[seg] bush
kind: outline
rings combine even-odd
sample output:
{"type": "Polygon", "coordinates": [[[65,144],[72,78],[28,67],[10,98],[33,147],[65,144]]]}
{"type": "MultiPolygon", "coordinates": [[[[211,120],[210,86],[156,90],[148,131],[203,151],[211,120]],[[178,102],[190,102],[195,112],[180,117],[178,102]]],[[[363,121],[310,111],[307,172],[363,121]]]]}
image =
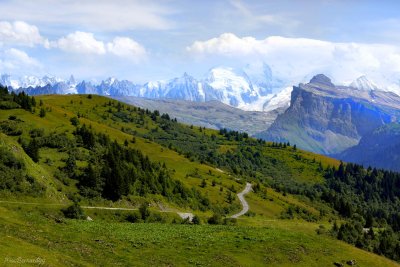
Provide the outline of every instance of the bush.
{"type": "Polygon", "coordinates": [[[192,223],[196,225],[200,225],[201,223],[201,221],[199,217],[200,216],[194,215],[192,219],[192,223]]]}
{"type": "Polygon", "coordinates": [[[128,222],[135,223],[142,221],[141,216],[138,212],[134,212],[132,213],[128,215],[127,215],[126,219],[128,222]]]}
{"type": "Polygon", "coordinates": [[[75,203],[73,204],[67,208],[62,210],[63,213],[66,218],[75,219],[86,219],[86,216],[83,210],[79,205],[78,203],[75,203]]]}
{"type": "Polygon", "coordinates": [[[157,212],[153,212],[147,217],[146,222],[153,223],[155,222],[164,223],[166,222],[166,218],[161,214],[157,212]]]}
{"type": "Polygon", "coordinates": [[[43,108],[41,108],[40,111],[39,115],[41,118],[45,117],[46,113],[45,109],[43,108]]]}
{"type": "Polygon", "coordinates": [[[224,218],[223,223],[225,225],[236,225],[237,223],[237,219],[235,218],[224,218]]]}
{"type": "Polygon", "coordinates": [[[34,138],[37,137],[42,137],[44,134],[44,129],[42,128],[37,128],[33,129],[29,131],[30,137],[34,138]]]}
{"type": "Polygon", "coordinates": [[[78,126],[79,125],[79,121],[77,117],[75,116],[76,117],[72,117],[70,120],[71,124],[74,126],[78,126]]]}
{"type": "Polygon", "coordinates": [[[148,203],[144,203],[139,207],[139,211],[142,219],[145,220],[150,216],[150,211],[148,207],[148,203]]]}
{"type": "Polygon", "coordinates": [[[209,224],[214,224],[214,225],[218,224],[222,224],[222,218],[220,214],[215,214],[209,218],[208,221],[209,224]]]}

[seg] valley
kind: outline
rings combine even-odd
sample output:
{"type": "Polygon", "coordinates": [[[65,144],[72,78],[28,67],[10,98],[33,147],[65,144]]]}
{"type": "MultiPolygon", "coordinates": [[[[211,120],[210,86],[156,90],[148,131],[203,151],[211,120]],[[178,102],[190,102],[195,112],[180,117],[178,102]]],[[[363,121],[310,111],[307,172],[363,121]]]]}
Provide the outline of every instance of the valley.
{"type": "MultiPolygon", "coordinates": [[[[353,191],[357,203],[350,212],[330,203],[327,199],[345,200],[340,206],[350,204],[336,188],[342,166],[337,160],[298,149],[291,143],[271,143],[249,137],[248,134],[223,129],[217,130],[181,124],[165,113],[138,108],[104,97],[92,95],[47,95],[31,97],[21,95],[17,97],[7,95],[2,90],[3,108],[0,113],[2,161],[0,170],[4,178],[0,186],[1,232],[8,238],[0,240],[0,254],[15,257],[34,258],[41,257],[49,266],[82,265],[107,265],[112,264],[145,266],[150,264],[163,265],[223,265],[227,262],[233,266],[283,265],[318,266],[353,260],[362,265],[394,266],[395,262],[372,253],[385,240],[377,239],[364,239],[367,245],[362,250],[338,240],[332,224],[336,222],[343,225],[342,235],[346,230],[347,225],[364,204],[357,191],[353,191]],[[229,217],[243,210],[237,194],[245,188],[246,184],[253,190],[243,196],[250,209],[237,219],[229,217]],[[191,222],[182,219],[176,212],[192,213],[196,218],[191,222]],[[333,174],[332,186],[324,182],[327,178],[325,170],[333,174]],[[68,217],[67,209],[74,212],[75,219],[68,217]],[[252,249],[252,254],[242,254],[244,248],[252,249]],[[88,215],[92,221],[83,220],[88,215]]],[[[382,229],[398,226],[388,219],[387,224],[375,218],[373,226],[382,229]]],[[[389,214],[395,214],[395,202],[386,201],[389,214]]],[[[396,254],[386,254],[396,259],[396,254]]],[[[395,238],[396,232],[387,237],[395,238]]],[[[397,196],[397,191],[389,192],[397,196]]],[[[380,253],[393,253],[386,250],[380,253]]]]}

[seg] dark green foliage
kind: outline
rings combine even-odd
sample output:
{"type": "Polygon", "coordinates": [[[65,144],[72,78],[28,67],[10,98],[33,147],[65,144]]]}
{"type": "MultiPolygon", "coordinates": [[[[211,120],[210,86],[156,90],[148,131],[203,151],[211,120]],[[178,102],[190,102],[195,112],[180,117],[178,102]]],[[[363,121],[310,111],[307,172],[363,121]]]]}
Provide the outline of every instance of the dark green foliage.
{"type": "Polygon", "coordinates": [[[41,108],[39,114],[39,115],[41,118],[45,117],[46,113],[46,110],[43,108],[41,108]]]}
{"type": "Polygon", "coordinates": [[[84,125],[76,129],[74,133],[77,139],[78,144],[92,151],[89,166],[82,170],[82,174],[78,177],[81,194],[87,197],[96,197],[100,196],[114,201],[118,200],[124,196],[131,195],[145,196],[148,194],[158,194],[164,196],[173,201],[199,209],[206,209],[210,205],[208,200],[195,190],[190,190],[184,187],[181,182],[175,180],[170,177],[170,172],[165,165],[152,162],[138,150],[127,147],[111,141],[107,135],[103,134],[96,134],[89,128],[84,125]],[[92,149],[97,147],[102,149],[92,149]]]}
{"type": "Polygon", "coordinates": [[[31,138],[42,137],[44,136],[44,129],[40,128],[40,129],[38,128],[36,128],[31,130],[30,129],[29,134],[31,138]]]}
{"type": "Polygon", "coordinates": [[[33,97],[29,97],[25,92],[22,92],[17,95],[13,93],[10,94],[13,96],[13,101],[21,106],[21,108],[26,110],[31,111],[32,109],[32,107],[36,106],[36,102],[34,98],[33,97]]]}
{"type": "Polygon", "coordinates": [[[130,214],[126,217],[126,219],[127,221],[132,223],[136,223],[141,221],[142,219],[141,220],[141,216],[138,212],[134,212],[130,214]]]}
{"type": "Polygon", "coordinates": [[[39,144],[36,139],[37,138],[32,138],[27,146],[24,146],[24,149],[27,155],[31,157],[31,158],[34,162],[38,162],[39,160],[39,148],[40,148],[39,144]]]}
{"type": "Polygon", "coordinates": [[[220,214],[216,213],[214,214],[208,219],[208,223],[211,224],[221,224],[223,223],[222,216],[220,214]]]}
{"type": "MultiPolygon", "coordinates": [[[[64,133],[51,133],[50,135],[44,136],[41,130],[42,129],[34,129],[29,132],[33,132],[35,136],[36,134],[40,135],[40,136],[36,138],[37,144],[38,142],[39,147],[50,147],[48,148],[70,149],[75,146],[74,145],[74,141],[68,138],[66,134],[64,133]]],[[[31,135],[31,137],[35,137],[33,136],[31,135]]]]}
{"type": "Polygon", "coordinates": [[[400,208],[399,204],[400,190],[400,174],[387,171],[368,168],[368,171],[359,165],[342,163],[337,170],[333,169],[328,169],[326,174],[328,185],[331,191],[322,193],[323,200],[329,200],[342,216],[355,218],[353,217],[361,215],[361,219],[357,219],[347,224],[343,224],[340,228],[337,234],[338,238],[362,248],[369,249],[371,245],[368,238],[365,238],[362,231],[362,227],[378,226],[387,228],[379,238],[378,245],[374,246],[374,251],[384,255],[395,260],[400,260],[400,250],[395,248],[400,246],[399,238],[400,236],[400,208]]]}
{"type": "Polygon", "coordinates": [[[0,189],[2,190],[6,189],[14,191],[17,190],[19,184],[21,184],[24,178],[24,169],[25,167],[22,161],[16,159],[13,154],[2,147],[0,147],[0,189]]]}
{"type": "Polygon", "coordinates": [[[201,223],[201,222],[200,218],[196,215],[194,215],[192,219],[192,223],[196,225],[202,224],[201,223]]]}
{"type": "Polygon", "coordinates": [[[64,172],[71,178],[73,178],[75,175],[75,171],[77,167],[76,162],[75,156],[71,154],[70,154],[66,162],[66,164],[64,168],[64,172]]]}
{"type": "Polygon", "coordinates": [[[86,216],[83,210],[79,205],[78,203],[74,203],[70,206],[62,210],[63,213],[66,218],[75,219],[86,219],[86,216]]]}
{"type": "Polygon", "coordinates": [[[71,118],[70,121],[73,126],[78,126],[79,125],[79,121],[77,117],[75,116],[71,118]]]}
{"type": "Polygon", "coordinates": [[[141,219],[145,221],[150,215],[149,204],[145,202],[145,203],[142,204],[139,208],[139,212],[141,216],[141,219]]]}
{"type": "Polygon", "coordinates": [[[311,222],[316,222],[318,219],[318,217],[310,212],[306,209],[298,206],[296,205],[289,205],[289,207],[281,214],[281,218],[284,219],[292,219],[296,218],[305,220],[311,222]]]}
{"type": "Polygon", "coordinates": [[[23,132],[22,128],[20,124],[21,121],[17,120],[8,120],[6,121],[1,121],[0,124],[0,131],[7,135],[12,136],[18,136],[22,134],[23,132]]]}
{"type": "Polygon", "coordinates": [[[85,148],[92,149],[95,144],[95,137],[93,132],[88,128],[87,128],[85,124],[82,126],[77,128],[74,133],[77,137],[80,137],[80,140],[77,142],[81,142],[81,143],[85,148]]]}
{"type": "Polygon", "coordinates": [[[44,190],[43,186],[38,183],[32,178],[26,174],[26,169],[24,164],[21,160],[17,159],[14,155],[3,147],[0,147],[0,190],[6,190],[17,193],[22,193],[34,196],[39,196],[43,194],[44,190]]]}

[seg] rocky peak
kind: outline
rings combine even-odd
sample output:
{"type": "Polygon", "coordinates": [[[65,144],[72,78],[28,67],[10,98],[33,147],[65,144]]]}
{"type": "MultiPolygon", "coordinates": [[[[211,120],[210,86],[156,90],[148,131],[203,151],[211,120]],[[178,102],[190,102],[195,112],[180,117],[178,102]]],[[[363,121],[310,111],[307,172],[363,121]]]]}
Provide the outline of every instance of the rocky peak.
{"type": "Polygon", "coordinates": [[[318,84],[327,86],[332,87],[334,87],[334,85],[331,81],[331,79],[323,74],[317,74],[319,75],[315,75],[310,81],[311,84],[318,84]]]}
{"type": "Polygon", "coordinates": [[[370,91],[375,90],[379,89],[378,88],[376,84],[368,79],[364,74],[363,76],[362,76],[358,78],[350,84],[351,87],[356,88],[360,90],[370,91]]]}

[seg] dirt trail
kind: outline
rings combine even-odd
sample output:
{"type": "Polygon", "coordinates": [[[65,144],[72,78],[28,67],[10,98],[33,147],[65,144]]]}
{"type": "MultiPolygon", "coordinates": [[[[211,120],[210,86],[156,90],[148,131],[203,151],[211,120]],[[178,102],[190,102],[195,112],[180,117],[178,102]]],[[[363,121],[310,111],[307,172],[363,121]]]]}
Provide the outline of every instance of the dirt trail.
{"type": "Polygon", "coordinates": [[[243,209],[238,213],[231,216],[231,218],[237,218],[243,215],[249,210],[249,206],[246,200],[245,201],[244,195],[248,193],[252,190],[252,185],[251,183],[247,183],[245,189],[241,192],[237,194],[238,197],[243,207],[243,209]]]}

